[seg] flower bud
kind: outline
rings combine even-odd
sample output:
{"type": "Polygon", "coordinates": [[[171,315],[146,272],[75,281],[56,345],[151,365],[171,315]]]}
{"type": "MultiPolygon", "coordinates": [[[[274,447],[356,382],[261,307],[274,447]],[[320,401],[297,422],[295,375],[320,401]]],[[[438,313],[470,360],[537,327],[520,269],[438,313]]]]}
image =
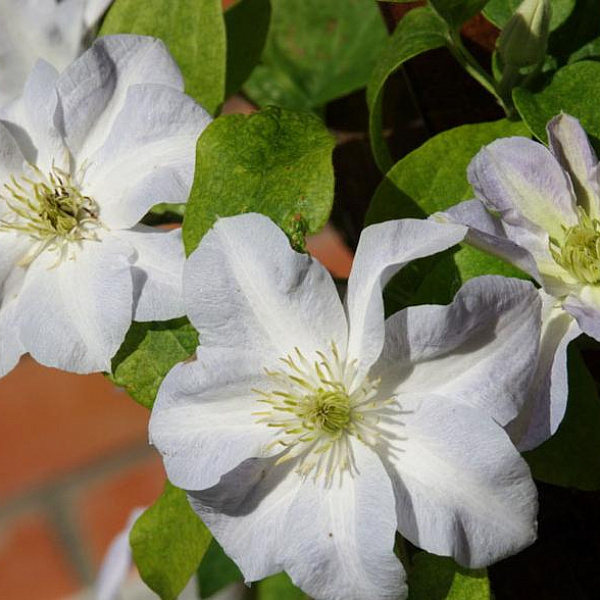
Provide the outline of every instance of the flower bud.
{"type": "Polygon", "coordinates": [[[498,40],[497,47],[503,61],[507,65],[519,68],[537,66],[544,60],[548,38],[551,13],[551,7],[550,0],[524,0],[504,27],[498,40]]]}

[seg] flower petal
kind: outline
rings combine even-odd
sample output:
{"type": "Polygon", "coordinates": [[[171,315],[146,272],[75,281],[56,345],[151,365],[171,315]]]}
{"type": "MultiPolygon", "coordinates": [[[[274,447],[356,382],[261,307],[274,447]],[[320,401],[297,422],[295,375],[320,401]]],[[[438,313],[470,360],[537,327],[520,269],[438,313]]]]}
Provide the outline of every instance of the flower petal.
{"type": "Polygon", "coordinates": [[[586,134],[578,120],[568,114],[562,113],[550,120],[547,126],[549,144],[552,152],[563,167],[570,175],[579,204],[594,218],[598,218],[600,214],[599,198],[600,194],[600,187],[595,175],[595,170],[598,163],[595,153],[589,142],[586,134]]]}
{"type": "MultiPolygon", "coordinates": [[[[5,122],[0,121],[0,186],[10,182],[11,175],[22,173],[23,165],[25,159],[17,142],[5,122]]],[[[0,214],[4,214],[6,207],[3,201],[0,210],[0,214]]]]}
{"type": "Polygon", "coordinates": [[[483,567],[521,550],[536,539],[537,494],[529,469],[501,427],[480,410],[448,397],[428,395],[414,398],[403,418],[405,423],[405,438],[399,453],[390,453],[388,471],[393,479],[397,502],[399,531],[412,543],[434,554],[452,556],[462,565],[472,568],[483,567]]]}
{"type": "Polygon", "coordinates": [[[580,329],[587,335],[600,342],[600,289],[598,286],[584,285],[575,293],[568,296],[563,305],[565,310],[575,317],[580,329]]]}
{"type": "Polygon", "coordinates": [[[193,100],[175,88],[153,84],[138,84],[128,88],[122,109],[116,118],[106,141],[90,159],[85,171],[84,191],[97,201],[101,207],[103,221],[113,228],[128,228],[134,225],[157,203],[182,203],[187,201],[193,180],[195,164],[197,139],[212,118],[193,100]]]}
{"type": "Polygon", "coordinates": [[[364,374],[377,359],[384,344],[384,312],[382,290],[395,273],[412,260],[432,255],[447,249],[460,242],[468,232],[464,226],[449,224],[440,224],[424,220],[405,219],[397,221],[390,221],[368,227],[361,234],[348,284],[346,303],[349,327],[348,358],[359,360],[359,367],[364,374]]]}
{"type": "Polygon", "coordinates": [[[99,242],[84,242],[76,257],[57,263],[58,254],[48,251],[43,252],[29,267],[18,300],[18,314],[17,321],[22,341],[28,352],[41,364],[79,373],[110,370],[110,361],[120,346],[131,323],[133,296],[131,269],[129,257],[134,251],[122,242],[110,236],[99,242]]]}
{"type": "MultiPolygon", "coordinates": [[[[483,148],[474,158],[468,168],[468,177],[478,197],[488,208],[499,212],[506,223],[515,227],[525,235],[539,235],[546,232],[560,240],[564,234],[561,225],[574,225],[577,221],[574,194],[570,180],[557,161],[544,146],[526,138],[513,137],[498,140],[483,148]]],[[[513,241],[520,242],[513,237],[513,241]]]]}
{"type": "Polygon", "coordinates": [[[127,242],[136,250],[137,256],[132,267],[134,295],[134,321],[167,320],[185,315],[182,293],[182,278],[185,256],[181,234],[181,229],[166,231],[140,225],[133,229],[115,232],[115,236],[127,242]]]}
{"type": "Polygon", "coordinates": [[[87,27],[90,28],[94,27],[99,20],[109,7],[113,0],[84,0],[85,4],[84,21],[87,27]]]}
{"type": "Polygon", "coordinates": [[[459,399],[465,403],[482,409],[503,425],[516,418],[525,402],[536,366],[539,346],[541,301],[538,293],[532,284],[519,280],[495,276],[485,276],[469,280],[459,291],[451,305],[445,306],[427,305],[411,307],[398,312],[387,320],[385,344],[380,360],[373,368],[373,376],[382,378],[380,389],[389,395],[396,394],[402,400],[418,393],[434,393],[459,399]]]}
{"type": "Polygon", "coordinates": [[[538,365],[526,403],[520,415],[506,429],[520,452],[533,449],[553,435],[559,427],[566,410],[568,395],[567,349],[570,342],[582,333],[575,319],[560,306],[555,298],[539,290],[543,302],[541,339],[538,365]]]}
{"type": "Polygon", "coordinates": [[[75,156],[90,157],[103,144],[111,130],[114,122],[123,105],[129,86],[141,83],[153,83],[167,85],[183,92],[183,81],[179,69],[161,41],[150,37],[131,35],[116,35],[98,38],[92,47],[65,69],[57,81],[57,90],[62,110],[62,120],[61,127],[70,150],[75,156]]]}
{"type": "Polygon", "coordinates": [[[269,466],[250,490],[247,486],[247,478],[239,477],[228,482],[229,492],[221,490],[220,497],[240,496],[238,483],[245,487],[243,500],[238,506],[220,507],[215,512],[211,505],[211,492],[192,495],[192,505],[226,551],[240,567],[247,581],[253,581],[285,569],[297,586],[316,599],[352,599],[395,600],[406,597],[403,568],[393,552],[396,525],[395,504],[391,483],[377,455],[355,439],[353,445],[358,473],[354,476],[345,475],[340,483],[325,485],[324,480],[300,477],[287,465],[269,466]]]}
{"type": "Polygon", "coordinates": [[[307,255],[293,251],[284,233],[268,217],[251,213],[218,220],[212,229],[205,235],[198,248],[189,258],[184,269],[184,297],[187,314],[201,335],[201,342],[204,347],[237,349],[257,352],[266,367],[271,360],[286,356],[297,347],[310,358],[317,351],[327,350],[334,341],[343,354],[346,346],[347,328],[343,308],[332,279],[322,265],[307,255]]]}
{"type": "Polygon", "coordinates": [[[258,419],[251,413],[261,410],[258,394],[252,390],[264,388],[265,375],[261,367],[261,357],[254,354],[228,349],[224,351],[199,347],[194,361],[176,365],[162,383],[151,416],[149,428],[151,442],[162,455],[169,479],[177,486],[187,490],[202,490],[216,485],[221,477],[247,459],[261,456],[275,434],[273,430],[257,423],[258,419]]]}

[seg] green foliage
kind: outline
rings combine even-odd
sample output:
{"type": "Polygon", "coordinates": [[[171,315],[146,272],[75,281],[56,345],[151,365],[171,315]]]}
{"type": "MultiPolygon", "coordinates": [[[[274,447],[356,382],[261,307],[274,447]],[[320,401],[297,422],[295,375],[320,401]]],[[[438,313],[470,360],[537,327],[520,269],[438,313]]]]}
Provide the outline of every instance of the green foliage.
{"type": "Polygon", "coordinates": [[[127,33],[148,35],[160,38],[164,41],[181,69],[186,83],[186,92],[193,97],[209,111],[214,114],[224,100],[225,88],[226,48],[225,29],[221,4],[221,0],[115,0],[103,22],[100,35],[127,33]]]}
{"type": "Polygon", "coordinates": [[[585,365],[577,347],[577,342],[572,342],[568,350],[569,398],[565,416],[555,435],[533,451],[524,453],[534,477],[547,483],[589,491],[600,490],[600,401],[596,384],[585,365]]]}
{"type": "Polygon", "coordinates": [[[275,107],[270,107],[250,116],[236,115],[220,117],[209,126],[198,141],[195,178],[183,225],[184,242],[188,253],[192,251],[217,218],[248,212],[260,212],[270,217],[290,235],[298,233],[299,221],[308,233],[317,232],[326,222],[332,209],[334,184],[332,157],[334,140],[319,120],[310,113],[298,113],[275,107]]]}
{"type": "Polygon", "coordinates": [[[492,596],[490,588],[490,583],[485,569],[470,570],[459,566],[453,559],[446,557],[441,557],[423,552],[419,552],[412,558],[412,567],[408,574],[409,600],[491,600],[492,596]]]}
{"type": "Polygon", "coordinates": [[[369,123],[369,129],[373,153],[378,166],[382,172],[387,172],[392,165],[392,161],[383,135],[382,112],[382,103],[385,85],[388,78],[407,61],[415,56],[427,51],[444,46],[449,43],[450,30],[445,22],[430,7],[421,7],[411,11],[402,19],[379,57],[370,77],[367,89],[367,100],[370,112],[369,123]]]}
{"type": "Polygon", "coordinates": [[[600,104],[597,100],[600,94],[600,63],[592,61],[583,61],[564,67],[557,72],[548,86],[536,93],[522,88],[514,89],[513,96],[515,106],[532,133],[539,139],[546,142],[547,138],[545,127],[548,121],[562,111],[577,117],[590,135],[596,138],[600,138],[600,104]]]}
{"type": "MultiPolygon", "coordinates": [[[[489,0],[482,12],[488,20],[501,29],[502,29],[521,3],[523,0],[489,0]]],[[[552,17],[550,23],[550,30],[553,31],[563,24],[569,17],[573,10],[576,4],[576,0],[551,0],[552,10],[552,17]]]]}
{"type": "Polygon", "coordinates": [[[112,362],[112,381],[117,385],[121,386],[139,403],[148,408],[152,408],[159,386],[168,372],[175,364],[188,358],[195,350],[198,344],[198,334],[185,317],[165,322],[155,322],[133,323],[121,347],[112,362]]]}
{"type": "Polygon", "coordinates": [[[435,10],[452,28],[457,29],[467,20],[480,12],[489,0],[430,0],[430,4],[435,10]]]}
{"type": "MultiPolygon", "coordinates": [[[[501,120],[496,122],[462,126],[437,135],[397,163],[387,174],[375,193],[366,218],[367,224],[402,218],[423,218],[473,196],[471,187],[467,180],[466,173],[468,164],[481,147],[500,137],[526,134],[527,130],[523,124],[501,120]]],[[[450,302],[462,283],[475,276],[485,274],[499,274],[509,276],[523,276],[518,270],[497,258],[466,246],[455,253],[449,252],[413,262],[400,272],[385,289],[386,311],[390,314],[410,304],[435,303],[444,304],[450,302]]]]}
{"type": "Polygon", "coordinates": [[[271,0],[242,0],[225,12],[225,21],[227,40],[226,97],[229,97],[239,90],[251,74],[259,61],[266,42],[271,15],[271,0]]]}
{"type": "Polygon", "coordinates": [[[261,581],[257,585],[255,600],[309,600],[309,596],[293,585],[288,575],[284,573],[279,574],[269,577],[261,581]]]}
{"type": "Polygon", "coordinates": [[[191,508],[187,500],[185,492],[167,482],[163,493],[151,508],[146,510],[136,522],[130,534],[130,542],[135,563],[144,582],[163,600],[175,600],[186,585],[198,567],[211,541],[211,534],[191,508]]]}
{"type": "Polygon", "coordinates": [[[272,104],[294,109],[309,110],[319,107],[336,98],[347,94],[365,85],[373,68],[377,55],[384,46],[387,34],[375,0],[272,0],[272,16],[271,27],[260,65],[256,68],[245,87],[245,91],[251,99],[261,106],[272,104]]]}
{"type": "Polygon", "coordinates": [[[197,574],[200,595],[203,599],[207,599],[228,585],[244,578],[235,564],[224,552],[220,545],[213,539],[198,569],[197,574]]]}

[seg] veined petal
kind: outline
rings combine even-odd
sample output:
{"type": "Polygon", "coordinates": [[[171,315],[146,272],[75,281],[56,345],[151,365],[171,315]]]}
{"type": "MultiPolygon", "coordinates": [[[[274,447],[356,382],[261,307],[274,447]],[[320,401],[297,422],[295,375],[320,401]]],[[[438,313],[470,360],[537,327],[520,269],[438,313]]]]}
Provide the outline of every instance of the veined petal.
{"type": "Polygon", "coordinates": [[[39,255],[29,267],[18,300],[17,321],[22,343],[30,354],[41,364],[79,373],[110,370],[110,360],[121,345],[132,319],[133,292],[130,259],[133,249],[114,237],[108,236],[101,241],[85,241],[74,258],[57,263],[58,253],[46,251],[39,255]]]}
{"type": "Polygon", "coordinates": [[[498,140],[483,148],[474,158],[468,168],[468,177],[478,197],[488,208],[499,212],[505,222],[522,231],[539,235],[545,232],[558,239],[562,239],[563,234],[562,225],[570,226],[576,224],[575,198],[570,180],[558,162],[544,146],[527,138],[513,137],[498,140]]]}
{"type": "Polygon", "coordinates": [[[380,389],[388,395],[397,394],[401,404],[413,394],[433,393],[454,398],[462,402],[482,409],[504,426],[517,416],[525,402],[536,367],[540,335],[541,301],[538,293],[532,284],[519,280],[495,276],[485,276],[469,280],[459,291],[451,305],[445,306],[427,305],[411,307],[398,312],[386,321],[385,345],[380,359],[373,368],[373,376],[381,378],[380,389]]]}
{"type": "Polygon", "coordinates": [[[188,316],[200,334],[202,347],[238,349],[257,352],[267,365],[269,360],[285,357],[297,347],[310,358],[318,351],[326,351],[334,341],[342,355],[346,349],[347,327],[343,308],[332,279],[322,265],[309,256],[293,251],[284,233],[268,218],[258,214],[251,213],[218,220],[212,229],[205,235],[198,248],[189,258],[184,269],[184,299],[188,316]]]}
{"type": "Polygon", "coordinates": [[[182,203],[187,201],[193,180],[197,138],[212,119],[204,109],[193,100],[175,88],[153,84],[136,84],[126,91],[124,103],[105,142],[91,158],[85,170],[84,185],[85,192],[95,199],[101,206],[103,220],[112,228],[128,228],[136,224],[157,203],[182,203]]]}
{"type": "Polygon", "coordinates": [[[539,290],[543,303],[541,340],[538,365],[525,406],[516,420],[508,425],[507,430],[516,446],[521,452],[533,449],[553,435],[558,428],[565,414],[568,396],[567,350],[569,343],[580,335],[581,331],[576,321],[560,304],[555,298],[539,290]]]}
{"type": "Polygon", "coordinates": [[[472,568],[483,567],[521,550],[536,539],[537,494],[529,469],[501,427],[482,411],[449,397],[426,395],[412,397],[410,404],[403,405],[406,440],[401,444],[401,452],[389,454],[388,471],[394,482],[399,531],[414,544],[434,554],[452,556],[462,565],[472,568]]]}
{"type": "Polygon", "coordinates": [[[391,221],[367,227],[361,234],[348,284],[346,303],[349,327],[348,357],[359,361],[359,368],[364,374],[378,358],[384,343],[384,312],[382,290],[392,277],[410,261],[435,254],[451,247],[460,242],[465,237],[467,230],[464,226],[451,224],[440,224],[424,220],[405,219],[397,221],[391,221]]]}
{"type": "Polygon", "coordinates": [[[212,490],[213,496],[227,497],[240,496],[240,484],[244,492],[243,504],[226,507],[219,503],[217,511],[212,510],[211,492],[193,495],[192,504],[228,554],[236,561],[247,581],[253,581],[282,570],[288,573],[295,584],[317,600],[352,599],[395,600],[406,597],[403,568],[393,553],[396,525],[395,502],[391,483],[377,455],[361,443],[353,441],[353,450],[358,472],[354,477],[346,474],[341,481],[328,486],[322,480],[300,477],[285,464],[276,466],[268,465],[264,474],[252,487],[247,487],[248,478],[236,477],[226,484],[230,490],[212,490]]]}
{"type": "MultiPolygon", "coordinates": [[[[0,185],[9,183],[11,175],[20,173],[22,171],[25,158],[17,142],[8,128],[6,122],[0,121],[0,185]]],[[[0,204],[0,216],[5,212],[4,203],[0,204]]]]}
{"type": "Polygon", "coordinates": [[[564,303],[564,309],[572,315],[576,319],[580,329],[589,336],[600,341],[600,286],[584,285],[577,293],[573,293],[567,297],[564,303]]]}
{"type": "Polygon", "coordinates": [[[151,442],[162,455],[169,479],[177,486],[187,490],[202,490],[215,486],[224,475],[248,459],[268,455],[267,448],[276,432],[263,424],[258,423],[259,417],[252,414],[262,410],[258,393],[252,389],[264,389],[266,376],[263,369],[262,357],[254,353],[232,350],[209,349],[201,346],[197,351],[195,361],[175,365],[162,383],[151,416],[149,428],[151,442]]]}
{"type": "Polygon", "coordinates": [[[169,232],[155,228],[139,225],[131,230],[116,231],[114,235],[130,244],[136,250],[136,258],[132,267],[134,295],[134,320],[139,321],[166,320],[182,316],[185,312],[182,294],[182,278],[185,256],[180,228],[169,232]]]}
{"type": "Polygon", "coordinates": [[[586,134],[578,120],[568,114],[562,113],[550,121],[547,126],[549,144],[552,152],[563,167],[570,175],[579,204],[594,218],[600,218],[600,187],[595,175],[595,169],[598,163],[595,153],[589,142],[586,134]]]}
{"type": "Polygon", "coordinates": [[[64,71],[57,81],[57,90],[62,111],[61,127],[67,144],[74,155],[85,158],[91,157],[102,145],[111,131],[116,118],[123,106],[129,86],[139,83],[153,83],[167,85],[183,92],[183,81],[179,69],[161,41],[150,37],[131,35],[116,35],[101,38],[95,41],[94,45],[64,71]]]}

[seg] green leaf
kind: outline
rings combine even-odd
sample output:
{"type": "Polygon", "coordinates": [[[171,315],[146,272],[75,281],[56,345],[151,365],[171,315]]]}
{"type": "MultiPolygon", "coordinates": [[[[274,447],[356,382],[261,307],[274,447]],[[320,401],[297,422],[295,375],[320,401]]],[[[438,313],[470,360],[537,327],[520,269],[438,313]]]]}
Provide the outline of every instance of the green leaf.
{"type": "Polygon", "coordinates": [[[488,577],[485,569],[472,570],[461,567],[451,558],[437,556],[423,552],[419,552],[412,558],[412,566],[408,576],[409,600],[491,600],[492,596],[488,577]]]}
{"type": "Polygon", "coordinates": [[[198,141],[195,178],[183,223],[184,242],[188,253],[192,251],[217,218],[248,212],[258,212],[267,215],[290,235],[297,234],[299,227],[309,233],[317,232],[326,222],[332,209],[334,185],[332,158],[334,140],[320,121],[310,113],[298,113],[275,107],[270,107],[252,115],[231,115],[218,118],[205,131],[198,141]]]}
{"type": "Polygon", "coordinates": [[[582,61],[562,68],[556,73],[548,86],[536,93],[530,91],[523,88],[518,88],[513,91],[513,98],[515,106],[532,133],[543,142],[547,142],[546,125],[549,120],[562,111],[577,117],[590,135],[600,139],[600,103],[598,99],[600,95],[600,63],[592,61],[582,61]]]}
{"type": "Polygon", "coordinates": [[[226,50],[225,29],[221,4],[221,0],[115,0],[104,19],[100,35],[127,33],[146,35],[162,38],[181,69],[185,79],[186,93],[193,97],[211,113],[215,113],[224,100],[225,86],[226,50]]]}
{"type": "MultiPolygon", "coordinates": [[[[472,197],[472,190],[466,176],[467,166],[480,148],[500,137],[527,134],[527,129],[523,124],[501,120],[496,122],[462,126],[437,135],[397,163],[388,173],[376,191],[366,217],[366,224],[404,218],[423,218],[435,212],[442,211],[459,202],[472,197]]],[[[461,284],[474,276],[484,274],[500,274],[510,276],[523,276],[518,270],[497,258],[466,246],[456,253],[449,252],[413,262],[400,272],[385,289],[386,313],[391,314],[411,304],[434,303],[445,304],[451,301],[461,284]]]]}
{"type": "Polygon", "coordinates": [[[310,600],[308,596],[298,588],[294,586],[289,577],[286,573],[279,573],[279,574],[269,577],[257,583],[256,600],[310,600]]]}
{"type": "MultiPolygon", "coordinates": [[[[484,16],[491,22],[499,28],[502,29],[521,3],[523,0],[489,0],[483,11],[484,16]]],[[[551,0],[552,10],[552,15],[550,25],[550,30],[552,31],[558,28],[568,19],[576,4],[576,0],[551,0]]]]}
{"type": "Polygon", "coordinates": [[[211,534],[189,505],[184,491],[167,482],[163,493],[153,506],[146,510],[136,522],[130,534],[130,542],[135,563],[144,582],[164,600],[175,600],[197,569],[211,541],[211,534]]]}
{"type": "Polygon", "coordinates": [[[524,454],[535,478],[546,483],[588,491],[600,490],[600,401],[596,384],[581,357],[577,342],[573,342],[568,349],[568,357],[569,397],[565,416],[555,435],[536,449],[524,454]]]}
{"type": "Polygon", "coordinates": [[[466,21],[480,12],[489,0],[430,0],[430,4],[435,10],[452,28],[457,29],[466,21]]]}
{"type": "Polygon", "coordinates": [[[350,93],[366,85],[378,54],[384,46],[387,38],[387,32],[376,2],[370,0],[272,0],[272,16],[270,32],[262,57],[262,64],[256,68],[245,87],[245,91],[252,100],[261,106],[273,104],[295,109],[310,110],[324,105],[334,99],[350,93]]]}
{"type": "Polygon", "coordinates": [[[191,324],[184,318],[163,322],[155,322],[133,323],[121,347],[112,362],[112,381],[117,385],[122,387],[139,403],[148,408],[152,408],[159,386],[166,375],[175,364],[191,357],[198,344],[198,334],[191,324]]]}
{"type": "Polygon", "coordinates": [[[225,12],[225,21],[227,40],[226,97],[229,97],[239,90],[251,74],[258,63],[264,48],[267,37],[271,15],[271,0],[242,0],[225,12]]]}
{"type": "Polygon", "coordinates": [[[408,60],[424,52],[447,45],[450,34],[447,24],[429,7],[421,7],[410,11],[400,22],[384,49],[379,56],[370,78],[367,88],[367,100],[369,107],[369,126],[372,149],[377,164],[382,172],[387,172],[392,165],[392,161],[387,144],[383,136],[382,113],[382,103],[385,85],[388,78],[408,60]]]}
{"type": "Polygon", "coordinates": [[[197,572],[198,584],[201,597],[205,599],[210,597],[228,585],[244,578],[235,564],[224,552],[220,545],[213,539],[203,559],[197,572]]]}

